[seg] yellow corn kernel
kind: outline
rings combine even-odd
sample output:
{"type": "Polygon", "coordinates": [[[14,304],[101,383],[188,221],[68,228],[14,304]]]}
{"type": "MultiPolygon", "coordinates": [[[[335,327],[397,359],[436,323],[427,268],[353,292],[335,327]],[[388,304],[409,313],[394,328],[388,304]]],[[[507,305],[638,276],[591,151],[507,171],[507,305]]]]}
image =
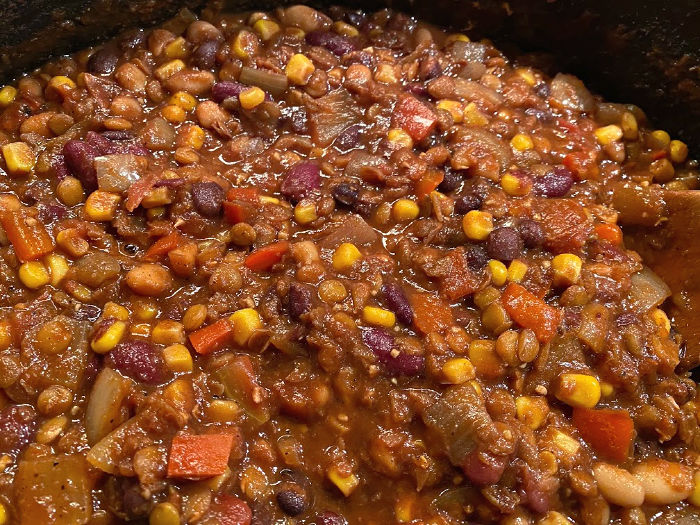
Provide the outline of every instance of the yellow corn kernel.
{"type": "Polygon", "coordinates": [[[479,110],[474,102],[469,102],[465,108],[464,113],[464,123],[467,124],[477,126],[485,126],[489,121],[488,117],[483,113],[479,110]]]}
{"type": "Polygon", "coordinates": [[[5,525],[8,521],[8,516],[6,508],[4,504],[0,503],[0,525],[5,525]]]}
{"type": "Polygon", "coordinates": [[[103,354],[108,352],[114,348],[122,339],[126,331],[127,325],[125,322],[117,320],[113,323],[99,336],[91,341],[91,348],[96,353],[103,354]]]}
{"type": "Polygon", "coordinates": [[[537,80],[532,70],[528,68],[520,68],[516,70],[516,74],[522,78],[529,86],[533,86],[536,84],[537,80]]]}
{"type": "Polygon", "coordinates": [[[527,273],[528,267],[525,263],[517,259],[512,261],[508,267],[507,276],[507,280],[511,282],[521,282],[527,273]]]}
{"type": "Polygon", "coordinates": [[[172,41],[165,47],[164,52],[165,57],[169,59],[181,59],[187,57],[187,41],[181,36],[172,41]]]}
{"type": "Polygon", "coordinates": [[[526,134],[522,133],[518,133],[511,139],[511,143],[512,147],[518,151],[525,151],[530,150],[534,148],[534,144],[530,136],[526,134]]]}
{"type": "Polygon", "coordinates": [[[510,173],[505,173],[502,177],[500,182],[501,186],[505,193],[511,196],[525,196],[531,191],[531,184],[528,184],[528,181],[520,178],[510,173]]]}
{"type": "Polygon", "coordinates": [[[344,300],[347,296],[347,290],[342,282],[334,279],[329,279],[320,283],[319,288],[319,295],[322,300],[327,303],[335,303],[344,300]]]}
{"type": "Polygon", "coordinates": [[[0,350],[5,350],[11,345],[13,340],[12,335],[12,330],[11,325],[8,321],[4,320],[0,322],[0,350]]]}
{"type": "Polygon", "coordinates": [[[149,321],[155,318],[158,314],[159,310],[156,304],[152,301],[148,299],[140,299],[132,302],[132,310],[135,315],[139,320],[144,321],[149,321]]]}
{"type": "Polygon", "coordinates": [[[244,109],[249,110],[253,109],[259,105],[264,101],[265,97],[265,93],[260,87],[254,86],[243,91],[239,94],[239,98],[241,106],[244,109]]]}
{"type": "Polygon", "coordinates": [[[386,84],[394,84],[398,82],[397,72],[394,66],[390,64],[379,64],[374,75],[374,79],[379,82],[386,84]]]}
{"type": "Polygon", "coordinates": [[[318,217],[316,208],[316,204],[312,202],[301,201],[295,206],[294,211],[294,216],[297,223],[301,225],[305,225],[315,221],[318,217]]]}
{"type": "Polygon", "coordinates": [[[311,76],[315,72],[315,67],[313,63],[309,58],[302,54],[295,54],[290,59],[285,69],[286,76],[291,83],[302,86],[307,84],[311,76]]]}
{"type": "Polygon", "coordinates": [[[571,523],[564,515],[559,512],[555,511],[550,511],[541,518],[536,522],[536,525],[571,525],[571,523]]]}
{"type": "Polygon", "coordinates": [[[264,195],[260,196],[260,202],[278,205],[280,204],[280,200],[277,198],[271,196],[264,195]]]}
{"type": "Polygon", "coordinates": [[[666,336],[670,333],[671,325],[670,321],[666,313],[662,310],[656,307],[651,314],[653,320],[660,330],[663,335],[666,336]]]}
{"type": "Polygon", "coordinates": [[[239,404],[232,400],[215,399],[205,408],[205,414],[208,420],[221,423],[230,422],[236,420],[243,411],[239,404]]]}
{"type": "Polygon", "coordinates": [[[155,69],[154,73],[155,77],[162,81],[170,77],[176,73],[182,70],[186,67],[184,62],[180,59],[175,59],[167,62],[155,69]]]}
{"type": "Polygon", "coordinates": [[[160,112],[163,117],[169,122],[175,124],[181,123],[185,121],[186,117],[186,113],[184,109],[176,105],[170,104],[163,107],[160,112]]]}
{"type": "Polygon", "coordinates": [[[504,263],[497,260],[493,259],[488,262],[488,267],[490,271],[491,275],[491,282],[496,286],[501,286],[505,284],[507,277],[508,270],[504,263]]]}
{"type": "Polygon", "coordinates": [[[88,302],[92,297],[92,292],[87,286],[77,283],[74,281],[67,281],[65,288],[72,297],[79,301],[84,302],[88,302]]]}
{"type": "Polygon", "coordinates": [[[280,31],[280,26],[275,22],[271,20],[265,19],[261,19],[256,21],[253,28],[264,41],[270,40],[272,37],[280,31]]]}
{"type": "Polygon", "coordinates": [[[516,415],[519,420],[533,430],[540,428],[545,421],[549,411],[549,407],[544,397],[528,396],[520,396],[516,398],[516,415]]]}
{"type": "Polygon", "coordinates": [[[52,253],[46,256],[45,261],[51,275],[51,280],[50,282],[52,286],[58,286],[65,277],[69,270],[69,266],[67,260],[61,255],[52,253]]]}
{"type": "Polygon", "coordinates": [[[129,328],[130,328],[130,334],[134,336],[139,337],[148,338],[151,332],[151,328],[150,324],[146,323],[141,323],[137,324],[131,324],[129,328]]]}
{"type": "Polygon", "coordinates": [[[471,210],[463,218],[462,224],[464,232],[469,239],[474,240],[485,240],[489,235],[493,229],[493,216],[488,212],[484,212],[477,210],[471,210]]]}
{"type": "Polygon", "coordinates": [[[257,41],[257,37],[251,33],[247,31],[240,31],[234,39],[232,48],[235,54],[239,59],[243,60],[250,57],[250,53],[247,48],[250,41],[253,40],[257,41]]]}
{"type": "Polygon", "coordinates": [[[197,102],[195,98],[190,94],[186,92],[182,91],[178,91],[171,96],[169,100],[169,104],[177,106],[181,108],[186,111],[192,111],[196,106],[197,102]]]}
{"type": "Polygon", "coordinates": [[[186,127],[184,131],[181,141],[184,146],[188,146],[195,150],[198,150],[202,148],[204,144],[206,136],[204,131],[201,127],[196,125],[186,127]]]}
{"type": "Polygon", "coordinates": [[[454,42],[458,41],[465,42],[469,42],[471,41],[468,36],[467,36],[463,34],[452,34],[447,37],[445,41],[445,45],[448,45],[454,42]]]}
{"type": "Polygon", "coordinates": [[[70,91],[76,88],[76,85],[74,81],[68,77],[59,75],[51,78],[47,85],[46,91],[47,93],[52,92],[59,93],[63,98],[70,91]]]}
{"type": "Polygon", "coordinates": [[[89,195],[86,201],[84,210],[87,218],[93,221],[110,221],[115,218],[116,211],[121,200],[121,195],[100,190],[96,190],[89,195]]]}
{"type": "Polygon", "coordinates": [[[407,494],[399,498],[394,507],[395,518],[398,523],[408,523],[412,521],[413,517],[413,508],[415,501],[415,497],[411,494],[407,494]]]}
{"type": "Polygon", "coordinates": [[[449,384],[461,384],[474,379],[475,377],[475,368],[469,359],[465,358],[451,358],[443,364],[442,369],[443,381],[449,384]]]}
{"type": "Polygon", "coordinates": [[[580,257],[574,254],[568,253],[564,253],[558,255],[553,258],[551,266],[553,271],[553,281],[555,286],[569,286],[578,282],[581,273],[582,265],[582,261],[580,257]]]}
{"type": "Polygon", "coordinates": [[[345,476],[339,472],[337,468],[333,467],[330,467],[327,472],[327,477],[346,497],[350,496],[359,484],[359,480],[354,473],[350,473],[349,475],[345,476]]]}
{"type": "Polygon", "coordinates": [[[623,132],[621,128],[616,125],[612,124],[610,125],[601,127],[596,129],[594,133],[599,144],[604,146],[612,143],[619,140],[623,137],[623,132]]]}
{"type": "Polygon", "coordinates": [[[389,130],[387,134],[387,138],[391,143],[403,148],[413,148],[413,140],[407,132],[402,129],[398,128],[394,128],[389,130]]]}
{"type": "Polygon", "coordinates": [[[400,199],[394,203],[392,207],[392,215],[397,222],[403,222],[412,220],[418,217],[420,210],[418,205],[415,201],[408,199],[400,199]]]}
{"type": "Polygon", "coordinates": [[[570,456],[576,456],[580,449],[580,443],[569,435],[565,433],[555,429],[552,434],[553,441],[554,445],[565,453],[570,456]]]}
{"type": "Polygon", "coordinates": [[[34,153],[30,147],[25,142],[14,142],[2,146],[2,152],[8,171],[11,175],[25,175],[31,172],[34,167],[36,162],[34,153]]]}
{"type": "Polygon", "coordinates": [[[252,308],[246,308],[234,312],[229,318],[233,327],[233,340],[240,346],[244,346],[248,341],[253,333],[263,326],[262,321],[257,311],[252,308]]]}
{"type": "Polygon", "coordinates": [[[175,505],[169,502],[163,502],[157,504],[151,511],[149,518],[149,525],[180,525],[181,519],[178,510],[175,505]]]}
{"type": "Polygon", "coordinates": [[[370,306],[364,306],[362,313],[362,317],[365,322],[371,324],[388,328],[394,327],[396,320],[395,314],[391,311],[376,307],[370,306]]]}
{"type": "Polygon", "coordinates": [[[601,388],[600,383],[596,377],[587,374],[571,373],[565,373],[560,376],[558,386],[555,395],[559,400],[571,406],[576,407],[592,408],[599,402],[601,395],[601,388]]]}
{"type": "Polygon", "coordinates": [[[601,381],[601,394],[603,397],[607,397],[611,396],[614,392],[614,388],[613,385],[607,382],[603,381],[601,381]]]}
{"type": "Polygon", "coordinates": [[[689,502],[694,505],[700,507],[700,471],[696,471],[694,475],[694,485],[691,494],[688,499],[689,502]]]}
{"type": "Polygon", "coordinates": [[[183,324],[176,321],[168,320],[164,320],[158,322],[154,327],[151,334],[151,338],[154,343],[168,345],[178,343],[184,343],[186,338],[183,324]]]}
{"type": "Polygon", "coordinates": [[[453,100],[444,99],[439,101],[438,101],[436,105],[437,109],[441,109],[446,111],[450,113],[455,123],[462,123],[464,116],[464,109],[461,103],[453,100]]]}
{"type": "Polygon", "coordinates": [[[624,138],[630,140],[636,139],[638,135],[638,124],[635,116],[630,112],[626,112],[622,114],[621,121],[620,125],[622,129],[624,138]]]}
{"type": "Polygon", "coordinates": [[[688,155],[688,146],[683,142],[679,140],[672,140],[669,145],[669,152],[671,161],[675,163],[681,163],[685,161],[688,155]]]}
{"type": "Polygon", "coordinates": [[[357,28],[350,24],[340,21],[336,21],[332,27],[335,32],[341,35],[352,38],[358,36],[359,32],[357,28]]]}
{"type": "Polygon", "coordinates": [[[69,176],[63,179],[57,186],[56,191],[57,195],[61,202],[67,206],[74,206],[84,201],[84,193],[82,184],[79,179],[69,176]]]}
{"type": "Polygon", "coordinates": [[[37,261],[29,261],[24,263],[19,267],[18,274],[20,281],[28,288],[33,289],[37,289],[50,283],[51,278],[49,272],[41,262],[37,261]]]}
{"type": "Polygon", "coordinates": [[[103,309],[102,316],[104,318],[113,318],[124,322],[128,321],[129,317],[129,311],[123,306],[116,303],[110,301],[106,303],[103,309]]]}
{"type": "Polygon", "coordinates": [[[662,130],[655,130],[650,134],[651,142],[653,147],[659,149],[665,149],[669,146],[670,142],[670,135],[666,131],[662,130]]]}
{"type": "Polygon", "coordinates": [[[12,86],[4,86],[0,91],[0,107],[5,107],[14,101],[16,97],[17,93],[17,89],[12,86]]]}
{"type": "Polygon", "coordinates": [[[343,243],[335,250],[332,259],[333,268],[339,271],[349,270],[356,262],[362,258],[362,255],[358,248],[352,243],[343,243]]]}
{"type": "Polygon", "coordinates": [[[182,344],[177,343],[166,347],[163,351],[163,356],[166,364],[171,371],[176,372],[191,372],[193,368],[193,362],[192,357],[187,347],[182,344]]]}

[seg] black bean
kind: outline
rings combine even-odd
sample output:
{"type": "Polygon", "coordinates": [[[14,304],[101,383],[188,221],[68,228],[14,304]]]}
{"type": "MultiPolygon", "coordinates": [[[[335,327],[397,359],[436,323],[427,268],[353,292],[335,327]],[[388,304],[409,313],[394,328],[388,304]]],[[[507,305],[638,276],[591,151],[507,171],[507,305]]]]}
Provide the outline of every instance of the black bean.
{"type": "Polygon", "coordinates": [[[300,317],[311,309],[312,297],[312,293],[309,287],[295,282],[290,285],[288,296],[288,309],[290,317],[295,320],[299,320],[300,317]]]}
{"type": "Polygon", "coordinates": [[[347,525],[347,521],[342,517],[336,513],[331,511],[325,511],[319,514],[318,514],[315,521],[317,525],[347,525]]]}
{"type": "Polygon", "coordinates": [[[346,206],[350,206],[354,205],[358,198],[359,193],[357,188],[349,184],[342,183],[333,188],[331,193],[333,197],[338,203],[346,206]]]}
{"type": "Polygon", "coordinates": [[[165,378],[165,365],[160,351],[153,345],[147,341],[135,340],[120,343],[108,353],[106,360],[107,364],[125,375],[143,383],[154,384],[162,382],[165,378]]]}
{"type": "Polygon", "coordinates": [[[520,256],[523,250],[523,240],[518,232],[515,228],[506,226],[494,229],[489,235],[487,242],[487,250],[488,254],[492,259],[496,259],[502,261],[510,261],[520,256]]]}
{"type": "Polygon", "coordinates": [[[314,162],[302,162],[293,166],[288,170],[284,179],[280,187],[280,191],[285,198],[295,204],[307,196],[320,187],[320,166],[314,162]]]}
{"type": "Polygon", "coordinates": [[[382,286],[381,292],[382,291],[384,301],[390,310],[395,314],[398,321],[409,326],[413,323],[413,319],[414,315],[411,306],[402,289],[400,286],[394,283],[387,283],[382,286]]]}
{"type": "Polygon", "coordinates": [[[87,70],[91,73],[106,75],[113,72],[118,62],[118,52],[113,46],[107,46],[92,54],[89,59],[87,65],[87,70]]]}
{"type": "Polygon", "coordinates": [[[467,247],[465,251],[465,255],[467,259],[467,263],[469,267],[472,271],[481,271],[485,267],[489,260],[489,257],[484,248],[480,245],[472,245],[467,247]]]}
{"type": "Polygon", "coordinates": [[[37,427],[36,414],[35,410],[31,406],[25,405],[12,405],[4,408],[0,413],[0,452],[5,453],[14,453],[18,451],[32,440],[37,427]]]}
{"type": "Polygon", "coordinates": [[[538,195],[551,198],[562,197],[567,194],[573,185],[574,179],[572,172],[567,168],[563,166],[555,166],[553,170],[540,177],[535,178],[533,185],[533,192],[538,195]]]}
{"type": "Polygon", "coordinates": [[[483,204],[483,197],[475,192],[470,192],[462,196],[457,199],[454,206],[455,213],[461,214],[465,214],[470,211],[480,209],[483,204]]]}
{"type": "Polygon", "coordinates": [[[366,20],[366,14],[362,12],[354,11],[349,11],[344,14],[344,20],[348,23],[353,25],[357,27],[361,26],[366,20]]]}
{"type": "Polygon", "coordinates": [[[354,124],[347,128],[338,135],[334,142],[334,146],[340,151],[344,153],[354,148],[358,143],[360,138],[361,126],[358,124],[354,124]]]}
{"type": "Polygon", "coordinates": [[[193,53],[192,58],[193,64],[197,67],[203,70],[209,70],[213,68],[216,61],[216,57],[220,44],[217,40],[209,40],[200,44],[193,53]]]}
{"type": "Polygon", "coordinates": [[[451,193],[458,189],[462,181],[462,177],[449,168],[445,170],[443,181],[439,184],[438,189],[441,193],[447,194],[451,193]]]}
{"type": "Polygon", "coordinates": [[[70,140],[63,147],[63,153],[66,165],[73,176],[80,180],[86,192],[91,192],[97,189],[97,179],[96,170],[94,166],[94,160],[100,153],[96,148],[84,141],[80,140],[70,140]]]}
{"type": "Polygon", "coordinates": [[[281,510],[286,514],[290,516],[296,516],[304,512],[307,507],[307,501],[303,492],[295,490],[284,490],[276,493],[276,499],[281,510]]]}
{"type": "Polygon", "coordinates": [[[306,36],[306,42],[311,45],[324,47],[337,56],[342,56],[356,49],[356,45],[347,37],[326,31],[320,30],[309,32],[306,36]]]}
{"type": "Polygon", "coordinates": [[[214,217],[220,214],[222,207],[225,195],[223,188],[218,184],[212,181],[206,181],[193,184],[192,191],[193,202],[195,207],[200,214],[209,217],[214,217]]]}
{"type": "Polygon", "coordinates": [[[523,240],[524,244],[527,248],[536,248],[542,245],[544,241],[544,231],[541,225],[537,221],[530,219],[524,219],[519,222],[518,229],[523,240]]]}
{"type": "Polygon", "coordinates": [[[145,32],[142,28],[128,32],[125,36],[120,39],[119,43],[120,49],[125,50],[134,49],[140,46],[145,40],[145,32]]]}

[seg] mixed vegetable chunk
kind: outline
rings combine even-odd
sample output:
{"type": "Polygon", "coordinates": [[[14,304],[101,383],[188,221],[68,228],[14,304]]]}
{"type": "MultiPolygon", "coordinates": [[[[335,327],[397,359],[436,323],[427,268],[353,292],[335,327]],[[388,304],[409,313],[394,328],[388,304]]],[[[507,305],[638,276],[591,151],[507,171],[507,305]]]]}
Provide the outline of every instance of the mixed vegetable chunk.
{"type": "Polygon", "coordinates": [[[303,523],[321,525],[394,523],[625,524],[695,523],[700,517],[700,412],[696,382],[678,369],[684,344],[664,309],[672,292],[625,243],[621,223],[656,225],[665,218],[661,188],[686,191],[698,187],[697,165],[684,143],[651,126],[635,106],[603,102],[567,73],[551,76],[505,57],[487,41],[472,41],[389,10],[372,14],[333,8],[327,14],[299,4],[269,12],[233,14],[208,7],[199,18],[187,11],[158,29],[133,31],[98,47],[60,58],[0,91],[0,525],[149,523],[153,525],[303,523]]]}

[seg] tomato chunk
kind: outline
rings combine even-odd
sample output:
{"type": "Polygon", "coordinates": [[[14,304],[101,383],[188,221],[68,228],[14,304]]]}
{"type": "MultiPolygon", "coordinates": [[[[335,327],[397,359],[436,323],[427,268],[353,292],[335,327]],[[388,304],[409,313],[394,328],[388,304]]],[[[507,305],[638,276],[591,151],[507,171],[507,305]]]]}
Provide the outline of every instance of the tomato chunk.
{"type": "Polygon", "coordinates": [[[434,112],[430,108],[413,96],[406,96],[399,101],[395,109],[394,118],[394,125],[405,130],[415,141],[420,141],[427,137],[434,128],[437,122],[437,118],[434,112]]]}
{"type": "Polygon", "coordinates": [[[203,435],[179,435],[174,437],[171,446],[168,464],[168,478],[198,479],[216,476],[225,473],[234,438],[233,434],[205,434],[203,435]]]}
{"type": "Polygon", "coordinates": [[[573,422],[584,440],[600,455],[611,461],[622,462],[628,458],[634,437],[634,424],[627,410],[598,409],[582,408],[578,407],[573,409],[573,422]]]}
{"type": "Polygon", "coordinates": [[[415,189],[415,193],[419,201],[421,201],[439,186],[442,182],[444,178],[444,172],[437,170],[429,170],[416,182],[415,189]]]}
{"type": "Polygon", "coordinates": [[[547,342],[554,337],[561,319],[561,312],[548,304],[522,286],[516,283],[510,283],[504,291],[501,297],[501,301],[507,312],[514,321],[523,327],[532,329],[540,342],[547,342]]]}
{"type": "Polygon", "coordinates": [[[441,299],[433,295],[425,293],[417,293],[410,297],[410,302],[414,312],[414,324],[419,331],[425,334],[432,332],[442,332],[454,323],[452,312],[449,305],[445,304],[441,299]]]}

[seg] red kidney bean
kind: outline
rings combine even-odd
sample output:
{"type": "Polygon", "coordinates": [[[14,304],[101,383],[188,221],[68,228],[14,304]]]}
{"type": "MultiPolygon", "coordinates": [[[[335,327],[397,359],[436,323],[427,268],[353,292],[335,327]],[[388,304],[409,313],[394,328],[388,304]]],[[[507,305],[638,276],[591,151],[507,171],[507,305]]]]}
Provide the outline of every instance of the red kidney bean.
{"type": "Polygon", "coordinates": [[[518,229],[523,240],[524,244],[527,248],[537,248],[543,244],[545,236],[543,228],[537,221],[530,219],[522,219],[518,225],[518,229]]]}
{"type": "Polygon", "coordinates": [[[94,166],[94,159],[101,154],[95,147],[82,140],[70,140],[63,146],[63,154],[65,162],[71,174],[80,180],[86,192],[91,192],[97,189],[97,181],[96,170],[94,166]]]}
{"type": "Polygon", "coordinates": [[[362,128],[359,124],[354,124],[347,128],[338,135],[333,144],[338,150],[344,153],[347,152],[356,147],[359,141],[362,128]]]}
{"type": "Polygon", "coordinates": [[[570,170],[563,166],[556,166],[553,170],[548,172],[544,175],[535,179],[533,185],[533,192],[538,195],[551,198],[562,197],[567,194],[573,184],[574,180],[573,175],[570,170]]]}
{"type": "Polygon", "coordinates": [[[108,130],[100,133],[105,138],[111,141],[121,141],[130,140],[134,138],[131,132],[127,130],[108,130]]]}
{"type": "Polygon", "coordinates": [[[421,97],[427,97],[429,94],[427,89],[425,85],[421,83],[417,82],[413,82],[406,85],[406,91],[416,96],[421,97]]]}
{"type": "Polygon", "coordinates": [[[290,201],[295,204],[307,196],[320,187],[320,167],[314,162],[302,162],[293,166],[288,170],[280,188],[282,195],[290,201]]]}
{"type": "Polygon", "coordinates": [[[55,221],[61,220],[66,217],[67,212],[67,208],[62,205],[46,203],[42,203],[38,205],[39,212],[38,217],[41,222],[45,224],[49,224],[55,221]]]}
{"type": "Polygon", "coordinates": [[[86,134],[85,139],[87,143],[94,147],[99,153],[99,155],[109,155],[118,153],[118,148],[113,142],[103,135],[92,131],[91,131],[86,134]]]}
{"type": "Polygon", "coordinates": [[[539,514],[547,512],[552,504],[550,502],[551,488],[548,492],[541,479],[542,475],[535,472],[529,466],[525,466],[522,470],[521,480],[522,488],[526,498],[526,504],[535,512],[539,514]]]}
{"type": "Polygon", "coordinates": [[[317,525],[347,525],[347,521],[342,517],[334,512],[330,511],[324,511],[316,516],[315,521],[317,525]]]}
{"type": "Polygon", "coordinates": [[[133,340],[120,343],[108,353],[105,364],[138,381],[149,384],[156,384],[162,382],[166,377],[164,361],[160,351],[153,345],[147,341],[133,340]]]}
{"type": "Polygon", "coordinates": [[[496,228],[490,233],[486,243],[487,247],[487,252],[490,257],[501,261],[511,261],[521,255],[524,243],[518,231],[514,228],[508,226],[496,228]]]}
{"type": "Polygon", "coordinates": [[[469,245],[465,251],[468,267],[473,271],[481,271],[485,267],[489,260],[489,257],[485,249],[480,245],[469,245]]]}
{"type": "Polygon", "coordinates": [[[15,453],[32,441],[34,435],[37,427],[37,414],[33,407],[26,405],[12,405],[4,408],[0,413],[0,451],[3,453],[15,453]]]}
{"type": "Polygon", "coordinates": [[[462,465],[462,469],[471,482],[478,485],[489,485],[497,483],[501,477],[507,464],[507,458],[502,456],[495,456],[485,453],[479,453],[478,448],[467,455],[462,465]]]}
{"type": "Polygon", "coordinates": [[[196,182],[192,186],[192,196],[195,209],[202,215],[209,217],[214,217],[220,214],[225,196],[224,189],[218,184],[212,181],[196,182]]]}
{"type": "Polygon", "coordinates": [[[118,53],[117,49],[111,46],[106,46],[92,54],[89,59],[87,65],[87,70],[91,73],[105,75],[112,73],[115,69],[118,62],[118,53]]]}
{"type": "Polygon", "coordinates": [[[394,283],[385,283],[381,289],[384,301],[390,310],[395,314],[398,321],[408,326],[412,325],[414,314],[412,308],[401,287],[394,283]]]}
{"type": "Polygon", "coordinates": [[[326,31],[320,30],[309,32],[306,36],[306,42],[310,45],[323,47],[327,49],[337,56],[342,56],[356,49],[356,45],[349,39],[347,37],[326,31]]]}
{"type": "Polygon", "coordinates": [[[309,287],[295,282],[290,285],[287,300],[288,298],[288,311],[291,318],[297,320],[311,309],[312,297],[312,293],[309,287]]]}
{"type": "Polygon", "coordinates": [[[216,40],[207,40],[209,41],[202,42],[194,51],[192,55],[192,61],[195,66],[201,69],[208,70],[212,69],[216,62],[216,55],[221,44],[216,40]]]}
{"type": "Polygon", "coordinates": [[[220,103],[227,98],[233,97],[237,97],[249,86],[233,81],[224,81],[222,82],[218,82],[212,86],[212,98],[215,102],[220,103]]]}
{"type": "Polygon", "coordinates": [[[396,356],[392,356],[392,351],[395,347],[394,342],[394,337],[388,331],[378,328],[369,328],[362,331],[362,337],[363,341],[373,352],[388,373],[392,375],[405,375],[409,376],[419,374],[423,369],[425,364],[425,360],[423,356],[400,353],[396,356]]]}

